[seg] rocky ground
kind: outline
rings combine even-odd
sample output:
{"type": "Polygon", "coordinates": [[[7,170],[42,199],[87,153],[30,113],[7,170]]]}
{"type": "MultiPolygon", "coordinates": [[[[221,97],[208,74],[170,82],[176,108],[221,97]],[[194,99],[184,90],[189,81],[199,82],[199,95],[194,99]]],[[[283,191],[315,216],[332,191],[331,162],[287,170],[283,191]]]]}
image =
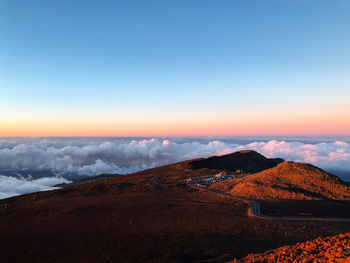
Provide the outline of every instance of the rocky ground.
{"type": "Polygon", "coordinates": [[[313,240],[302,243],[298,243],[294,245],[289,245],[262,253],[256,254],[250,254],[246,257],[240,260],[231,261],[231,263],[245,263],[262,262],[260,263],[269,262],[288,262],[293,263],[300,262],[329,263],[327,262],[341,263],[350,262],[350,233],[329,237],[324,238],[320,237],[313,240]]]}

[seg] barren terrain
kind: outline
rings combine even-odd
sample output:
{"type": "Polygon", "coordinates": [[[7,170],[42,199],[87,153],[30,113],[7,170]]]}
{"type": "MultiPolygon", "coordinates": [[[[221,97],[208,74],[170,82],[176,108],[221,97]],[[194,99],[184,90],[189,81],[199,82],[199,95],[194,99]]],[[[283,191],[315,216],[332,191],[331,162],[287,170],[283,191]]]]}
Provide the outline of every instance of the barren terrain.
{"type": "Polygon", "coordinates": [[[212,187],[224,191],[240,196],[244,196],[250,198],[262,200],[343,200],[350,200],[350,186],[339,178],[320,169],[309,164],[289,162],[283,162],[274,167],[258,173],[247,175],[241,178],[229,180],[212,185],[212,187]]]}
{"type": "Polygon", "coordinates": [[[345,263],[350,262],[350,233],[346,234],[342,234],[331,237],[322,237],[309,241],[286,246],[273,250],[257,254],[251,254],[240,260],[231,261],[231,263],[265,263],[274,262],[278,263],[287,262],[305,262],[324,263],[328,262],[345,263]]]}
{"type": "Polygon", "coordinates": [[[117,176],[83,184],[68,186],[58,190],[36,193],[0,200],[0,219],[1,245],[0,262],[182,262],[222,262],[244,257],[250,253],[258,253],[286,245],[290,245],[316,238],[350,232],[350,223],[297,222],[266,220],[248,216],[248,205],[229,196],[221,195],[206,189],[195,188],[185,183],[187,178],[214,175],[221,171],[207,168],[193,169],[190,161],[147,170],[123,176],[117,176]]]}

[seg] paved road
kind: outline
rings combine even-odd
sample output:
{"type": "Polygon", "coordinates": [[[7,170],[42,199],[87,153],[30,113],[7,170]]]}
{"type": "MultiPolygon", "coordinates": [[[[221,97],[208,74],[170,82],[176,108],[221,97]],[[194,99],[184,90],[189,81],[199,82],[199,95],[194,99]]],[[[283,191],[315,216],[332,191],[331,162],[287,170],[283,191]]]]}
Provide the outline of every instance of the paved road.
{"type": "MultiPolygon", "coordinates": [[[[259,203],[255,200],[248,198],[240,196],[233,195],[219,190],[206,187],[207,186],[196,185],[189,183],[185,183],[188,185],[192,187],[199,188],[207,190],[223,195],[229,196],[247,203],[250,204],[250,209],[249,207],[248,214],[249,216],[253,216],[262,219],[270,220],[287,221],[298,221],[303,222],[307,221],[314,222],[349,222],[350,224],[350,219],[342,218],[328,218],[330,219],[324,218],[289,218],[270,216],[262,214],[260,208],[260,203],[259,203]]],[[[162,176],[156,176],[151,179],[148,183],[150,185],[155,187],[162,186],[162,184],[157,184],[156,185],[155,180],[159,179],[162,176]]]]}

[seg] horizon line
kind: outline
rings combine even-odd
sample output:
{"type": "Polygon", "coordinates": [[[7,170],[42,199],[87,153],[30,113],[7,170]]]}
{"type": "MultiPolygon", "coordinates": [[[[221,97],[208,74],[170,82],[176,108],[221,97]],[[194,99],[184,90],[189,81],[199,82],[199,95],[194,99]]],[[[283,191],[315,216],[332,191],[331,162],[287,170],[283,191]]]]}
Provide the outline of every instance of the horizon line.
{"type": "Polygon", "coordinates": [[[193,138],[206,138],[215,137],[222,138],[237,137],[235,138],[242,137],[248,137],[250,138],[255,137],[259,138],[264,137],[350,137],[350,134],[292,134],[275,134],[261,135],[258,134],[254,135],[16,135],[12,136],[4,135],[5,136],[0,135],[0,138],[132,138],[130,137],[137,138],[160,138],[164,137],[169,138],[176,138],[180,137],[193,138]]]}

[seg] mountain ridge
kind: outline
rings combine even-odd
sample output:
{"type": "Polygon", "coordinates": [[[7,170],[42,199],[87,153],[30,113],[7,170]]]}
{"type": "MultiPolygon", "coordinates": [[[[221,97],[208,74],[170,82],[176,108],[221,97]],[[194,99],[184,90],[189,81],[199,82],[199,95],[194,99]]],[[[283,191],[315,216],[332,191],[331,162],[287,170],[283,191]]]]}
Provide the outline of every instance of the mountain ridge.
{"type": "Polygon", "coordinates": [[[328,199],[345,200],[350,199],[350,189],[349,184],[343,181],[338,177],[310,164],[287,161],[279,164],[275,167],[254,174],[250,174],[240,178],[229,180],[212,185],[213,188],[217,188],[223,191],[227,191],[233,194],[248,197],[253,199],[266,200],[286,199],[295,200],[324,200],[328,199]]]}

